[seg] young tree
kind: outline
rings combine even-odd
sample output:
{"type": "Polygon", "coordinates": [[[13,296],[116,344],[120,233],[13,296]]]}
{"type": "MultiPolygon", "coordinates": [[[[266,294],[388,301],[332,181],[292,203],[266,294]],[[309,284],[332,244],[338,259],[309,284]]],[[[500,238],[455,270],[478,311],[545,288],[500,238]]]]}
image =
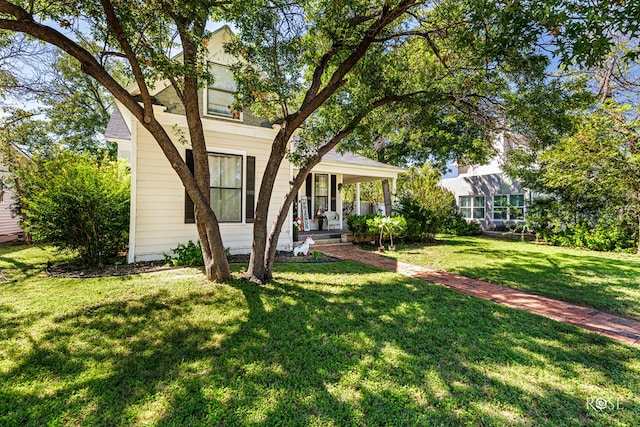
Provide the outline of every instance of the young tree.
{"type": "Polygon", "coordinates": [[[247,106],[278,121],[279,127],[261,184],[255,213],[253,245],[248,277],[260,283],[270,279],[278,235],[287,217],[290,204],[310,169],[331,149],[364,125],[373,111],[386,111],[389,116],[401,110],[413,112],[446,107],[466,113],[477,122],[494,122],[501,114],[506,91],[524,88],[510,74],[524,75],[520,83],[539,78],[546,63],[540,50],[545,44],[559,49],[563,56],[587,60],[602,54],[609,46],[606,29],[634,32],[638,27],[632,3],[612,1],[596,9],[572,0],[559,0],[508,2],[381,0],[316,1],[202,1],[89,1],[79,4],[58,1],[41,3],[0,0],[0,29],[21,32],[55,45],[79,61],[83,71],[93,77],[116,97],[156,139],[195,205],[196,222],[209,279],[227,280],[230,276],[216,216],[209,205],[209,172],[197,94],[199,85],[212,79],[204,62],[207,39],[206,22],[211,18],[232,20],[242,32],[228,50],[244,60],[235,67],[239,90],[236,107],[247,106]],[[195,168],[192,175],[167,133],[154,116],[149,87],[159,78],[168,79],[184,104],[195,168]],[[275,176],[288,151],[290,140],[299,131],[300,137],[296,154],[288,153],[301,166],[271,228],[267,222],[275,176]],[[132,96],[104,66],[105,59],[124,60],[140,90],[140,98],[132,96]],[[88,37],[105,48],[97,59],[78,42],[80,30],[90,28],[88,37]],[[174,59],[177,46],[183,53],[174,59]],[[53,28],[51,23],[59,23],[61,30],[53,28]]]}
{"type": "Polygon", "coordinates": [[[419,166],[417,165],[411,166],[407,172],[400,175],[398,181],[398,193],[407,195],[414,199],[421,204],[433,210],[442,210],[442,215],[447,216],[455,205],[454,194],[440,185],[441,175],[441,171],[428,163],[419,166]]]}

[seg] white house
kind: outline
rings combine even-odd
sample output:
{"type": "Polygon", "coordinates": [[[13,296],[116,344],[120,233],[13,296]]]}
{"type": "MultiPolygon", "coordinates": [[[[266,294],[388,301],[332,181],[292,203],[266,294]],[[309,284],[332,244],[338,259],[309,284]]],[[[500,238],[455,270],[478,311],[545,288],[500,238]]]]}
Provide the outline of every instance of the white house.
{"type": "Polygon", "coordinates": [[[467,220],[479,222],[484,230],[493,229],[504,225],[523,223],[532,197],[532,193],[510,178],[503,171],[503,164],[506,152],[512,148],[524,142],[515,136],[508,136],[502,133],[497,136],[494,143],[496,154],[487,164],[470,166],[458,166],[458,176],[441,179],[441,185],[451,191],[455,196],[458,209],[467,220]]]}
{"type": "MultiPolygon", "coordinates": [[[[234,253],[250,253],[253,232],[252,225],[257,194],[277,127],[247,111],[240,113],[232,111],[228,107],[232,102],[235,83],[228,66],[237,60],[224,52],[223,45],[233,35],[226,25],[213,34],[209,44],[209,58],[216,78],[213,86],[203,89],[200,102],[211,171],[211,204],[219,220],[224,245],[234,253]]],[[[117,104],[106,132],[106,138],[118,142],[118,155],[129,160],[131,168],[131,215],[128,262],[161,259],[180,243],[199,239],[194,222],[193,205],[187,196],[181,182],[150,133],[121,105],[117,104]]],[[[307,201],[306,213],[309,220],[317,210],[338,212],[340,224],[344,224],[341,212],[342,201],[340,189],[343,183],[354,183],[388,178],[393,184],[402,169],[376,162],[354,154],[329,153],[316,167],[301,190],[298,205],[302,206],[301,200],[307,201]]],[[[158,120],[174,138],[174,143],[188,164],[192,161],[190,146],[181,141],[175,130],[187,135],[187,125],[183,107],[171,86],[167,82],[156,84],[153,94],[156,103],[155,110],[158,120]]],[[[272,198],[274,205],[269,214],[269,221],[273,220],[297,170],[285,159],[277,175],[272,198]]],[[[293,246],[292,220],[283,230],[278,241],[278,249],[291,250],[293,246]]],[[[136,87],[129,90],[136,95],[136,87]]]]}

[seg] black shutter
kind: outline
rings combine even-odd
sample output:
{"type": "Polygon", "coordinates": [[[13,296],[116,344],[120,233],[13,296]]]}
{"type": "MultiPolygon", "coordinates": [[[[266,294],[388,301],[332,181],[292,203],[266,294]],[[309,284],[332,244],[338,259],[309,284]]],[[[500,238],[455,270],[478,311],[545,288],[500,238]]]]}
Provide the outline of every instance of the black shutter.
{"type": "Polygon", "coordinates": [[[308,206],[307,212],[308,212],[310,216],[309,220],[310,219],[314,217],[314,215],[311,211],[311,207],[312,185],[312,175],[311,173],[307,175],[305,184],[306,186],[306,202],[308,206]]]}
{"type": "Polygon", "coordinates": [[[335,175],[331,175],[330,177],[331,193],[330,210],[334,212],[336,212],[337,208],[337,176],[335,175]]]}
{"type": "MultiPolygon", "coordinates": [[[[195,217],[194,204],[188,195],[185,190],[185,223],[195,223],[195,217]]],[[[192,150],[188,149],[187,148],[185,157],[185,161],[188,167],[192,174],[194,173],[194,162],[192,150]]]]}
{"type": "Polygon", "coordinates": [[[246,222],[251,224],[254,220],[255,212],[255,162],[256,158],[252,156],[246,156],[246,222]]]}

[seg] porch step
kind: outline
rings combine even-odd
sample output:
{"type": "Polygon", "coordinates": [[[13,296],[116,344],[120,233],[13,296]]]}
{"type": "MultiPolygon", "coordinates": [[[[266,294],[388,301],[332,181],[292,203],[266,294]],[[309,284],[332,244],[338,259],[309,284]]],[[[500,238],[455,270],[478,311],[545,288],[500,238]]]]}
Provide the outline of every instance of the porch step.
{"type": "Polygon", "coordinates": [[[314,239],[315,243],[316,242],[313,246],[312,244],[311,247],[315,247],[333,245],[342,243],[340,238],[330,238],[328,239],[314,239]]]}

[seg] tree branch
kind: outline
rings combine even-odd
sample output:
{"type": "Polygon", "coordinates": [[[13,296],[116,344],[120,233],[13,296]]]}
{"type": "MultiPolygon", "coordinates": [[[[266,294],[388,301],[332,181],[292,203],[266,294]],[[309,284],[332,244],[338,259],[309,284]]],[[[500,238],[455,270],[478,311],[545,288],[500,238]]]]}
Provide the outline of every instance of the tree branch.
{"type": "MultiPolygon", "coordinates": [[[[369,27],[358,46],[354,50],[336,69],[324,87],[320,90],[315,90],[315,96],[312,91],[307,93],[311,95],[306,97],[298,110],[286,118],[285,120],[291,123],[293,129],[297,128],[311,114],[321,105],[340,87],[346,82],[345,77],[366,53],[370,46],[375,40],[378,34],[385,28],[412,7],[419,3],[417,0],[402,0],[394,9],[385,4],[379,17],[369,27]]],[[[314,72],[314,76],[316,76],[318,69],[327,66],[320,63],[314,72]]],[[[320,79],[322,75],[319,72],[316,78],[320,79]]]]}
{"type": "Polygon", "coordinates": [[[115,36],[123,50],[132,68],[132,72],[140,90],[142,99],[145,108],[144,123],[151,123],[153,113],[152,100],[145,81],[143,73],[135,54],[125,35],[122,27],[116,15],[112,3],[107,0],[100,0],[106,15],[108,25],[112,28],[115,36]]]}

